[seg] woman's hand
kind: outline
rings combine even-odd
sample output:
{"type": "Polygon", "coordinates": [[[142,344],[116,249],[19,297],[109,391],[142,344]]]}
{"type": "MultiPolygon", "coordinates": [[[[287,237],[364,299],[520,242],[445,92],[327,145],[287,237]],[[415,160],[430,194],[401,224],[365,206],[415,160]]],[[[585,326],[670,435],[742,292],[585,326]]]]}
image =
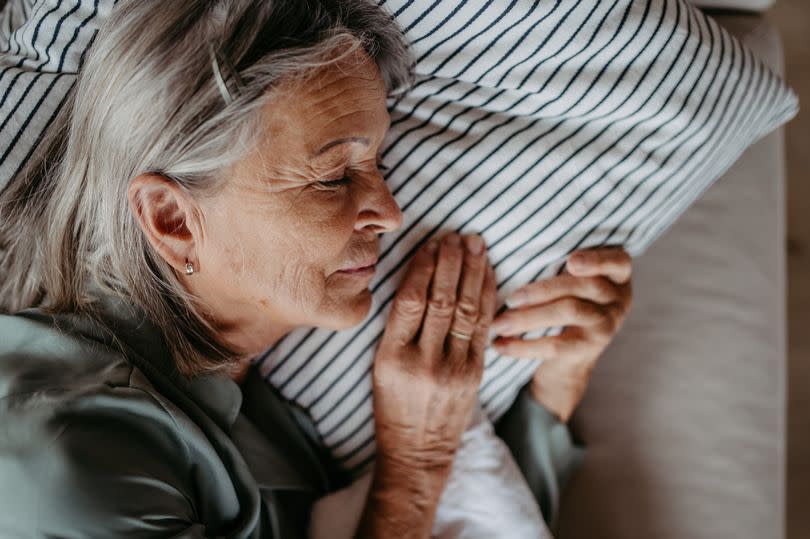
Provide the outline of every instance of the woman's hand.
{"type": "Polygon", "coordinates": [[[564,422],[568,420],[583,396],[595,363],[620,329],[632,302],[632,289],[631,285],[632,259],[621,246],[577,251],[570,255],[563,275],[529,284],[515,291],[507,300],[507,305],[511,307],[496,318],[492,327],[499,336],[493,343],[495,350],[505,355],[523,358],[541,358],[545,360],[535,373],[530,388],[535,399],[559,417],[564,422]],[[537,339],[521,339],[516,335],[553,326],[565,326],[561,334],[537,339]]]}
{"type": "Polygon", "coordinates": [[[495,309],[496,291],[494,271],[489,263],[482,237],[449,234],[441,242],[434,240],[416,253],[394,299],[386,328],[375,357],[372,376],[377,449],[375,475],[359,533],[359,537],[429,537],[436,508],[451,468],[454,456],[475,404],[483,370],[484,350],[495,309]]]}

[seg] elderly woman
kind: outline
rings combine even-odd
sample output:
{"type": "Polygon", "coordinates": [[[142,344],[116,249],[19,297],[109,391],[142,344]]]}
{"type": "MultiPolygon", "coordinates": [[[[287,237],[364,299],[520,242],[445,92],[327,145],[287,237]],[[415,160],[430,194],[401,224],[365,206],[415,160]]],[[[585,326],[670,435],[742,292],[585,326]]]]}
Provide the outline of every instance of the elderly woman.
{"type": "MultiPolygon", "coordinates": [[[[389,124],[385,95],[409,81],[409,55],[395,24],[380,9],[364,0],[227,2],[170,1],[122,0],[99,32],[76,84],[38,152],[0,197],[0,306],[9,314],[0,316],[0,480],[3,486],[0,532],[4,537],[57,536],[82,537],[297,537],[305,535],[313,502],[341,485],[340,473],[322,447],[307,413],[281,398],[251,367],[250,360],[295,327],[316,326],[339,330],[358,324],[368,314],[379,235],[400,227],[402,216],[379,171],[378,155],[389,124]]],[[[399,287],[376,358],[373,374],[377,459],[358,534],[363,537],[427,537],[476,396],[495,308],[495,279],[482,238],[450,233],[421,247],[399,287]]],[[[592,363],[618,328],[629,303],[629,258],[620,250],[591,251],[592,264],[554,282],[528,286],[522,293],[536,301],[573,296],[598,279],[621,310],[589,311],[588,322],[603,335],[578,363],[544,363],[531,390],[536,411],[508,416],[526,422],[544,406],[565,421],[581,397],[592,363]]],[[[511,448],[540,483],[556,481],[555,470],[525,450],[527,436],[545,436],[560,424],[504,426],[511,448]]],[[[536,311],[511,311],[513,330],[544,324],[536,311]]]]}

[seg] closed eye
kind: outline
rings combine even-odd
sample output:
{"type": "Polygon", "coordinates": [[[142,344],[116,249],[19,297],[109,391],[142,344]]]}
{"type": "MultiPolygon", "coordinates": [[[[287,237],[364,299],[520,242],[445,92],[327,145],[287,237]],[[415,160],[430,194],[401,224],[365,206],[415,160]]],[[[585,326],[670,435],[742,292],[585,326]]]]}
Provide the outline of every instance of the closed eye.
{"type": "Polygon", "coordinates": [[[335,189],[349,184],[351,181],[350,177],[344,175],[343,177],[337,179],[329,180],[324,180],[318,181],[316,185],[320,186],[326,189],[335,189]]]}

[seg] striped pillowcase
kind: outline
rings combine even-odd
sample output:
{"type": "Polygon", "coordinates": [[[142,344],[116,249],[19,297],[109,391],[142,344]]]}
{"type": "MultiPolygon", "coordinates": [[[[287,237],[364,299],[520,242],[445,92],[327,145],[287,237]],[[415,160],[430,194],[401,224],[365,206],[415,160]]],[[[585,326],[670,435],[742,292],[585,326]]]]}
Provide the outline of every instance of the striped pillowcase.
{"type": "MultiPolygon", "coordinates": [[[[795,115],[798,101],[785,84],[713,20],[682,0],[432,0],[381,0],[406,32],[417,59],[415,88],[390,103],[392,126],[384,152],[388,183],[405,215],[401,230],[383,235],[377,274],[371,284],[374,301],[370,317],[356,329],[339,332],[318,329],[293,331],[258,360],[264,376],[288,398],[310,411],[327,446],[347,469],[360,473],[374,460],[370,370],[376,344],[383,330],[391,300],[410,256],[428,237],[450,230],[483,233],[496,269],[500,300],[520,285],[560,273],[566,255],[575,249],[622,243],[631,255],[638,256],[754,142],[795,115]]],[[[528,381],[539,362],[512,359],[489,350],[479,398],[493,421],[509,408],[519,388],[528,381]]],[[[558,334],[560,327],[528,336],[558,334]]]]}

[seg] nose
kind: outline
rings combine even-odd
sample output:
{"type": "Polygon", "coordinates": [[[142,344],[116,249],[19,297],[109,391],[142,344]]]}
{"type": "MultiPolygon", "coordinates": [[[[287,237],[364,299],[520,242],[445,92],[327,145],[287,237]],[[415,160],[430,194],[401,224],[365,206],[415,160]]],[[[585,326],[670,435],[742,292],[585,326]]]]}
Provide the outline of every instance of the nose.
{"type": "Polygon", "coordinates": [[[357,231],[371,230],[377,233],[391,232],[398,229],[402,226],[403,216],[400,208],[384,181],[383,176],[378,174],[369,183],[368,188],[364,190],[355,227],[357,231]]]}

